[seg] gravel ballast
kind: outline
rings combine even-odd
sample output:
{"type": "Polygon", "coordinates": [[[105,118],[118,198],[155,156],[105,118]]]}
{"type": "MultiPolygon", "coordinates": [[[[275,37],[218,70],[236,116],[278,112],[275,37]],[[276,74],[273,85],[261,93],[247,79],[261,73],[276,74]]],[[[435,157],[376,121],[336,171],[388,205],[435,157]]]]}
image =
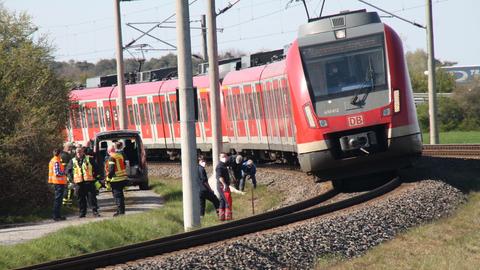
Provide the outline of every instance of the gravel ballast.
{"type": "Polygon", "coordinates": [[[347,257],[352,257],[360,255],[368,249],[380,243],[393,238],[397,234],[411,227],[425,223],[449,214],[461,203],[465,201],[465,196],[457,189],[440,181],[426,180],[407,184],[398,191],[354,208],[303,222],[290,225],[283,228],[250,235],[219,243],[166,255],[153,257],[108,268],[113,269],[288,269],[311,269],[318,257],[329,254],[341,255],[347,257]]]}

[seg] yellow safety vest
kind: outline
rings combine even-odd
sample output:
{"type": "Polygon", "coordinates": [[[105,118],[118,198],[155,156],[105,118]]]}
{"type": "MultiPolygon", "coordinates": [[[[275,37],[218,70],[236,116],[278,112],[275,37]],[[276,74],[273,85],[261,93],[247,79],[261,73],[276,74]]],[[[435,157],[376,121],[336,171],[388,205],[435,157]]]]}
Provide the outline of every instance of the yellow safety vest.
{"type": "Polygon", "coordinates": [[[73,179],[74,183],[80,183],[84,181],[93,181],[95,180],[93,174],[93,167],[90,162],[88,157],[84,157],[84,160],[81,167],[80,166],[76,157],[72,159],[73,163],[73,179]]]}
{"type": "Polygon", "coordinates": [[[126,171],[126,168],[124,160],[123,155],[122,155],[118,153],[112,153],[111,155],[111,159],[109,159],[109,165],[115,165],[115,175],[110,179],[106,179],[112,182],[116,182],[123,181],[128,179],[126,171]]]}
{"type": "Polygon", "coordinates": [[[64,171],[64,167],[59,156],[55,156],[50,160],[49,165],[49,174],[48,183],[55,184],[66,184],[66,178],[63,174],[63,176],[56,175],[55,172],[54,167],[56,162],[57,163],[58,161],[59,165],[60,171],[64,171]]]}

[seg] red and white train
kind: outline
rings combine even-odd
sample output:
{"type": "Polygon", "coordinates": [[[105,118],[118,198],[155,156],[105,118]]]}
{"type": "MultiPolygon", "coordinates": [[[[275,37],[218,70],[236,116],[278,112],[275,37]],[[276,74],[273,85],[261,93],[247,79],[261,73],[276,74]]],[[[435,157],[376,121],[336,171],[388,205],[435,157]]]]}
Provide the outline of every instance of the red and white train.
{"type": "MultiPolygon", "coordinates": [[[[224,151],[234,150],[261,158],[273,159],[278,158],[293,159],[298,158],[302,170],[322,178],[365,173],[377,170],[394,169],[407,165],[411,158],[421,154],[421,135],[417,119],[409,77],[400,38],[390,27],[382,23],[377,13],[363,10],[324,17],[300,27],[298,36],[286,53],[285,59],[263,65],[230,71],[221,80],[221,102],[224,151]]],[[[126,85],[128,124],[128,129],[140,131],[145,148],[150,152],[174,155],[180,150],[180,124],[177,118],[176,93],[177,79],[126,85]]],[[[69,141],[85,142],[97,133],[118,128],[117,109],[117,89],[110,87],[71,91],[73,104],[67,133],[69,141]]],[[[208,75],[194,76],[194,84],[197,88],[198,118],[196,125],[197,146],[200,150],[206,152],[211,150],[211,133],[209,86],[208,75]]]]}

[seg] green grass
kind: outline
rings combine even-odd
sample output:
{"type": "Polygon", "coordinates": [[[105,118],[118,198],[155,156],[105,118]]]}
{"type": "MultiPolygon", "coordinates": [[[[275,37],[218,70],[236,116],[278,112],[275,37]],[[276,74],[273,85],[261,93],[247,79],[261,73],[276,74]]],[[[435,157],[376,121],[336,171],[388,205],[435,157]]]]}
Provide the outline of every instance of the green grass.
{"type": "MultiPolygon", "coordinates": [[[[464,143],[473,144],[479,144],[480,142],[480,131],[451,131],[449,132],[440,132],[439,137],[440,143],[443,144],[460,144],[464,143]]],[[[424,133],[422,134],[423,138],[423,143],[425,144],[429,144],[430,139],[429,134],[430,133],[424,133]]]]}
{"type": "MultiPolygon", "coordinates": [[[[151,188],[164,197],[166,203],[163,207],[143,213],[124,216],[118,218],[69,227],[31,241],[11,246],[0,246],[0,269],[10,269],[83,254],[153,239],[183,232],[183,221],[182,204],[181,181],[177,179],[151,179],[151,188]]],[[[268,192],[265,186],[259,186],[255,191],[255,207],[256,213],[264,212],[278,204],[280,199],[279,193],[268,192]]],[[[245,195],[233,194],[234,218],[237,219],[251,215],[251,207],[250,192],[245,195]]],[[[205,217],[202,221],[203,227],[218,224],[214,209],[207,200],[207,212],[205,217]]]]}
{"type": "MultiPolygon", "coordinates": [[[[454,214],[432,223],[413,228],[404,233],[399,234],[392,240],[379,245],[366,252],[363,256],[351,260],[333,255],[328,255],[318,259],[316,269],[336,269],[340,270],[351,269],[420,269],[425,270],[448,269],[479,269],[480,263],[480,175],[473,170],[469,172],[457,172],[457,176],[445,175],[446,181],[468,194],[468,202],[460,206],[454,214]]],[[[471,167],[479,167],[471,161],[471,167]]]]}

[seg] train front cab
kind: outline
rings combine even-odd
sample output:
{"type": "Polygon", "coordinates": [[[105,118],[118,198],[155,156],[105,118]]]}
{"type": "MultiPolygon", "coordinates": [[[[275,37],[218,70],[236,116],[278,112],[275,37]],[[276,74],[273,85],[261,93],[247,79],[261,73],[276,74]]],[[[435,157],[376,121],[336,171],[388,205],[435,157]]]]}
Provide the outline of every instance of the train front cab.
{"type": "Polygon", "coordinates": [[[126,169],[128,177],[129,185],[138,185],[141,190],[147,190],[149,182],[146,155],[141,136],[139,131],[129,130],[119,130],[117,131],[109,131],[97,133],[95,137],[95,145],[94,149],[96,161],[102,173],[102,177],[105,177],[105,172],[104,168],[107,156],[108,148],[112,146],[114,142],[119,141],[123,143],[123,151],[126,161],[126,169]]]}
{"type": "Polygon", "coordinates": [[[379,16],[374,12],[359,11],[327,17],[300,27],[298,40],[292,45],[287,56],[287,72],[292,93],[297,131],[297,144],[298,158],[303,171],[314,174],[321,179],[340,178],[380,171],[396,169],[406,166],[410,163],[410,157],[418,156],[421,152],[421,141],[407,68],[405,63],[401,41],[393,30],[381,22],[379,16]]]}

